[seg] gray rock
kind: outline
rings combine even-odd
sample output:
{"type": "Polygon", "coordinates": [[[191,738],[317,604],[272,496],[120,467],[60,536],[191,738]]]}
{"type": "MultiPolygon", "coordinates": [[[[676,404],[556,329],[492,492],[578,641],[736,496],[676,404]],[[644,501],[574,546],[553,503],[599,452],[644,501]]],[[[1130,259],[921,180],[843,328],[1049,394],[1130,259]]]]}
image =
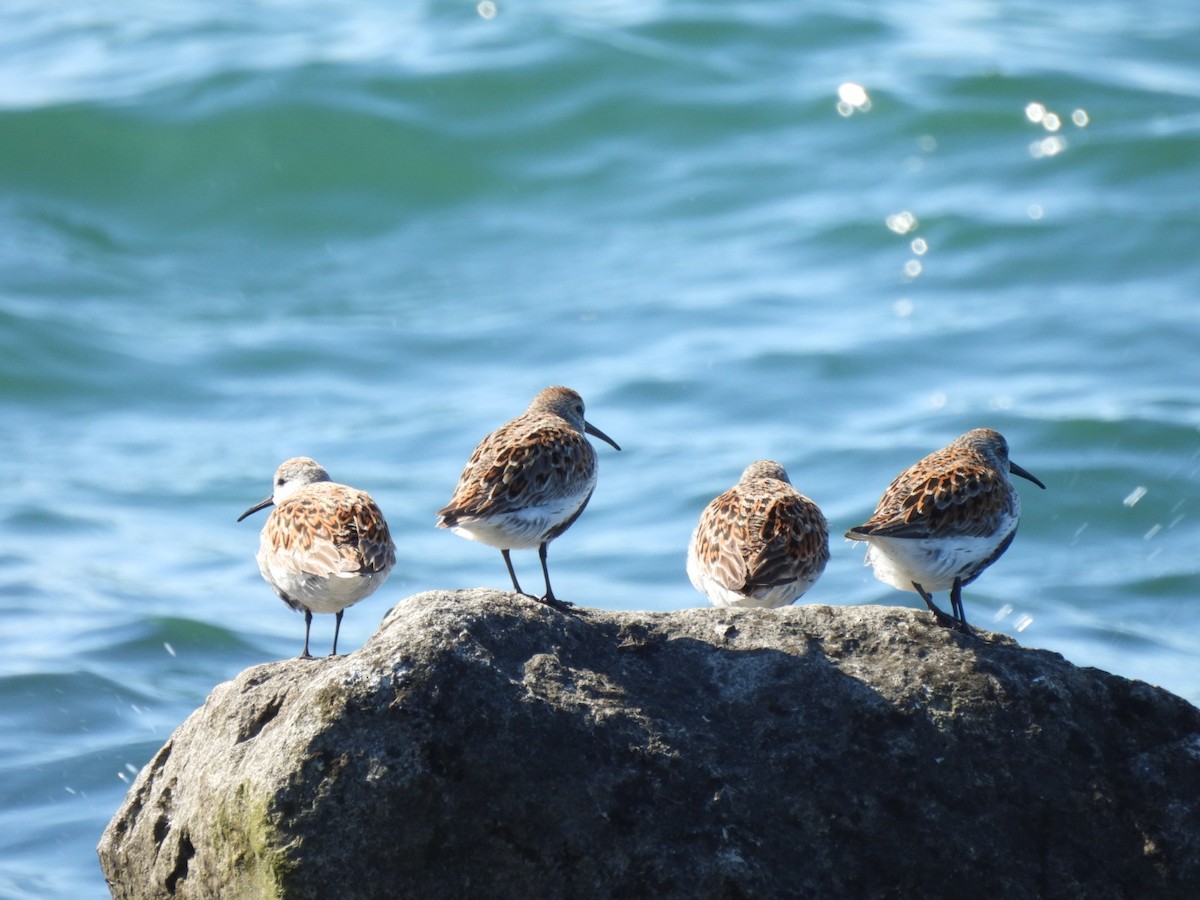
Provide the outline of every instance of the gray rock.
{"type": "Polygon", "coordinates": [[[1005,636],[970,637],[934,626],[928,613],[902,608],[801,606],[777,610],[691,609],[668,613],[579,611],[565,615],[513,594],[479,590],[417,594],[395,607],[362,650],[333,660],[291,660],[254,667],[216,689],[145,767],[100,841],[101,864],[115,897],[453,898],[730,897],[1183,897],[1200,886],[1200,710],[1165,690],[1070,664],[1054,653],[1023,649],[1005,636]]]}

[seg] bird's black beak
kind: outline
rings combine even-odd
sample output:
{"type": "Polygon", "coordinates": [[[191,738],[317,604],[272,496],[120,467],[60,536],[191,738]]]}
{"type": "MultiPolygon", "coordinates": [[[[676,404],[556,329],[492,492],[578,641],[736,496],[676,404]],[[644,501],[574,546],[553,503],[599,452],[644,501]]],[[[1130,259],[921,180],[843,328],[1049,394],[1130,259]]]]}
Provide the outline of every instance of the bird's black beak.
{"type": "Polygon", "coordinates": [[[609,437],[601,431],[585,421],[584,428],[585,433],[592,435],[604,441],[620,452],[621,447],[609,437]]]}
{"type": "Polygon", "coordinates": [[[1044,490],[1046,488],[1045,484],[1032,474],[1015,463],[1010,461],[1010,472],[1026,479],[1034,483],[1044,490]]]}
{"type": "Polygon", "coordinates": [[[249,508],[238,517],[237,521],[239,522],[256,512],[269,506],[273,505],[273,497],[270,496],[249,508]]]}

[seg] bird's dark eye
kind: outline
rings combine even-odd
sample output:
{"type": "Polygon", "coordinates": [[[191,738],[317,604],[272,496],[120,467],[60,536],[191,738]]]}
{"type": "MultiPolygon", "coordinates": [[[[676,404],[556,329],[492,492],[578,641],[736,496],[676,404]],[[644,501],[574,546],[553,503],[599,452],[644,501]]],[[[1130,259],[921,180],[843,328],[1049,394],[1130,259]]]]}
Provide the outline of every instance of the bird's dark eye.
{"type": "Polygon", "coordinates": [[[276,482],[276,486],[282,486],[286,484],[286,479],[282,478],[279,478],[276,482]]]}

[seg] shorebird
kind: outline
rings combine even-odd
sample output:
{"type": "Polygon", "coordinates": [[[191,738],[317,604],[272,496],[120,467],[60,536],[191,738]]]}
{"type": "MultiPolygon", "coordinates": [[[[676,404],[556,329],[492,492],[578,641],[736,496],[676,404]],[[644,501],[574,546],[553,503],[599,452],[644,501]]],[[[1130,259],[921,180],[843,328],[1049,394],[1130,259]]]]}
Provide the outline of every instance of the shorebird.
{"type": "Polygon", "coordinates": [[[582,513],[598,481],[596,455],[585,434],[592,435],[621,450],[613,440],[585,420],[583,401],[578,393],[566,387],[548,387],[535,396],[526,412],[497,429],[482,440],[471,455],[448,504],[438,511],[437,527],[448,528],[463,537],[500,549],[515,591],[523,594],[510,558],[510,549],[538,549],[546,589],[541,601],[559,610],[570,606],[554,597],[547,568],[547,545],[566,531],[582,513]]]}
{"type": "Polygon", "coordinates": [[[312,459],[299,457],[286,460],[276,471],[272,495],[244,511],[237,522],[266,507],[275,505],[261,532],[257,561],[263,578],[290,608],[304,612],[306,632],[301,658],[309,658],[309,639],[313,613],[337,614],[331,656],[336,655],[337,641],[344,610],[373,593],[385,582],[395,562],[395,549],[383,514],[368,493],[331,481],[327,471],[312,459]]]}
{"type": "Polygon", "coordinates": [[[783,466],[773,460],[759,460],[748,466],[734,486],[711,501],[702,514],[688,546],[687,571],[692,584],[716,606],[753,607],[778,607],[792,604],[810,588],[821,575],[829,559],[827,521],[816,504],[793,487],[783,466]]]}
{"type": "Polygon", "coordinates": [[[1008,445],[1002,435],[992,429],[975,429],[961,436],[946,447],[927,456],[897,476],[881,498],[871,519],[845,533],[848,539],[868,542],[866,564],[873,566],[876,578],[900,590],[918,592],[941,626],[951,626],[969,634],[961,598],[962,589],[1004,553],[1014,538],[1020,516],[1020,498],[1008,474],[1015,474],[1046,488],[1038,478],[1008,459],[1008,445]],[[935,606],[931,593],[948,588],[951,592],[952,616],[935,606]]]}

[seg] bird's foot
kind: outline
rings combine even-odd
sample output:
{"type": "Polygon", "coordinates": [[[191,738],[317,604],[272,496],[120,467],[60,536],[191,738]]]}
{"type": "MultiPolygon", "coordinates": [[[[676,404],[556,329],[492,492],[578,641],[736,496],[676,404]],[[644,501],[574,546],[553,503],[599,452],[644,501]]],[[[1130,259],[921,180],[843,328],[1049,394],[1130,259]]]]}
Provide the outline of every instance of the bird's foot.
{"type": "Polygon", "coordinates": [[[934,616],[936,624],[940,627],[960,630],[960,623],[958,619],[931,605],[930,611],[934,616]]]}
{"type": "Polygon", "coordinates": [[[540,602],[552,608],[562,612],[566,612],[573,609],[574,604],[566,601],[560,600],[552,594],[548,594],[544,596],[536,598],[540,602]]]}

